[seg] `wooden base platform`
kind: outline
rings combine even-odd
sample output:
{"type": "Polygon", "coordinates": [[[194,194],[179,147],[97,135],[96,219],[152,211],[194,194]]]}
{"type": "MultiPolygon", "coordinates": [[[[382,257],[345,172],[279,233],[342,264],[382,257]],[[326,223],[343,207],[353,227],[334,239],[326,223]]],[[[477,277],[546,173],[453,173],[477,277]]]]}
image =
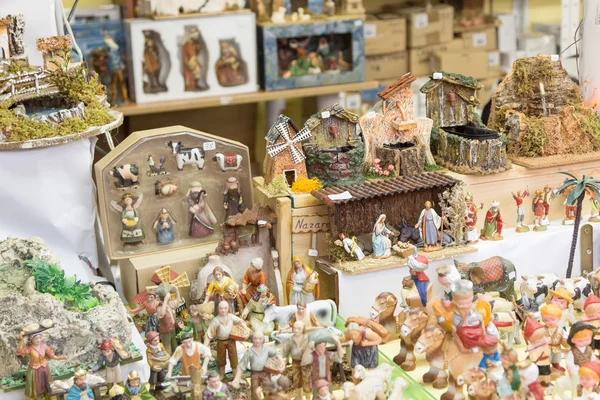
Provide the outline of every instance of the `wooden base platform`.
{"type": "Polygon", "coordinates": [[[531,169],[536,169],[561,166],[569,166],[574,164],[578,164],[591,161],[600,161],[600,152],[590,152],[592,153],[559,155],[543,157],[525,157],[509,156],[509,159],[515,164],[531,169]]]}

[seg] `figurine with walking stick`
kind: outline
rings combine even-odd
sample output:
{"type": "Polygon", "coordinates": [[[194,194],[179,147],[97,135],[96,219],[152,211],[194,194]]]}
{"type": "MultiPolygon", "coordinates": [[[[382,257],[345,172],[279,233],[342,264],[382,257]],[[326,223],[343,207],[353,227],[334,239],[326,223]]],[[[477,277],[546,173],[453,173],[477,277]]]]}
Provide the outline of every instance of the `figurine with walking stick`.
{"type": "Polygon", "coordinates": [[[442,222],[443,218],[439,216],[433,208],[433,203],[429,200],[424,203],[425,208],[422,210],[415,228],[421,228],[421,236],[424,242],[424,252],[430,252],[440,250],[442,247],[442,236],[439,231],[442,227],[442,222]]]}

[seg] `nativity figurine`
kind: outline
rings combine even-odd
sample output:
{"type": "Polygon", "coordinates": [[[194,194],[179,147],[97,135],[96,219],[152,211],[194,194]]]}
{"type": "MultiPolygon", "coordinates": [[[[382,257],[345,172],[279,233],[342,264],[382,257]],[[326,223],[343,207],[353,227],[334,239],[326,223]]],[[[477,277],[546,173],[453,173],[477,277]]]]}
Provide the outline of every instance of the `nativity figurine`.
{"type": "Polygon", "coordinates": [[[173,242],[175,238],[173,230],[174,226],[176,222],[172,216],[168,209],[163,207],[158,214],[153,224],[153,228],[156,232],[156,238],[158,243],[163,244],[169,244],[173,242]]]}
{"type": "Polygon", "coordinates": [[[421,237],[424,243],[424,250],[425,252],[440,250],[441,248],[441,235],[440,228],[441,230],[442,219],[432,207],[433,207],[432,201],[427,201],[423,204],[425,208],[422,210],[415,228],[421,229],[421,237]]]}
{"type": "Polygon", "coordinates": [[[479,236],[476,226],[478,218],[478,211],[483,208],[483,202],[479,208],[475,203],[474,204],[473,195],[469,192],[465,197],[466,210],[465,217],[465,229],[466,241],[470,244],[474,244],[478,242],[479,236]]]}
{"type": "Polygon", "coordinates": [[[218,306],[222,300],[229,303],[231,310],[234,310],[234,300],[238,295],[239,286],[235,283],[231,277],[225,275],[224,269],[220,266],[216,266],[212,271],[213,279],[209,284],[206,290],[206,294],[204,300],[204,305],[210,301],[213,301],[215,305],[214,314],[218,314],[218,306]]]}
{"type": "Polygon", "coordinates": [[[193,181],[190,185],[187,195],[187,199],[189,210],[191,217],[189,229],[189,236],[194,237],[204,237],[214,233],[213,225],[217,224],[217,220],[210,207],[206,198],[208,193],[202,188],[201,182],[193,181]]]}
{"type": "Polygon", "coordinates": [[[351,238],[346,237],[344,233],[339,233],[338,237],[340,241],[336,241],[335,244],[343,247],[346,252],[347,253],[355,258],[359,261],[362,261],[365,257],[363,251],[359,245],[355,236],[351,238]]]}
{"type": "Polygon", "coordinates": [[[118,353],[115,349],[110,339],[106,339],[102,341],[100,348],[101,353],[96,364],[88,371],[91,373],[96,373],[99,369],[104,367],[105,369],[104,373],[108,388],[109,390],[115,384],[119,385],[123,383],[121,368],[121,359],[118,353]]]}
{"type": "Polygon", "coordinates": [[[237,178],[233,177],[229,177],[227,180],[225,185],[224,196],[225,222],[230,217],[238,214],[239,213],[243,213],[246,208],[244,204],[240,185],[237,178]]]}
{"type": "Polygon", "coordinates": [[[373,228],[372,236],[373,256],[375,258],[387,258],[391,256],[392,242],[389,237],[391,235],[391,231],[387,227],[385,223],[386,218],[386,214],[381,214],[377,220],[373,228]]]}
{"type": "Polygon", "coordinates": [[[292,267],[289,272],[286,281],[286,292],[290,305],[296,305],[300,300],[307,304],[316,300],[319,296],[319,285],[318,274],[307,266],[300,256],[295,256],[292,261],[292,267]]]}
{"type": "Polygon", "coordinates": [[[503,240],[502,233],[503,222],[499,207],[500,203],[497,201],[493,201],[489,210],[487,211],[484,224],[484,227],[481,232],[480,238],[483,240],[503,240]]]}
{"type": "Polygon", "coordinates": [[[124,193],[120,202],[111,201],[111,206],[116,210],[121,213],[121,222],[122,226],[120,238],[123,243],[127,245],[141,244],[145,238],[145,234],[142,227],[140,216],[138,209],[141,204],[143,196],[141,195],[137,196],[131,193],[124,193]]]}
{"type": "Polygon", "coordinates": [[[264,262],[262,258],[258,257],[252,259],[249,269],[248,267],[242,281],[242,286],[239,297],[242,308],[249,302],[256,292],[259,285],[266,284],[267,279],[266,274],[263,270],[264,262]]]}

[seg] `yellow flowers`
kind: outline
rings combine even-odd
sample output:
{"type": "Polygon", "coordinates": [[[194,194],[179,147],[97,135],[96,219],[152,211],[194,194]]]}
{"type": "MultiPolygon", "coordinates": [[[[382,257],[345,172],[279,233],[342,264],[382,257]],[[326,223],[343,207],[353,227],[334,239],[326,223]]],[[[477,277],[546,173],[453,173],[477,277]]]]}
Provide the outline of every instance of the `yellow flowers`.
{"type": "Polygon", "coordinates": [[[310,179],[299,177],[292,185],[292,192],[297,193],[309,193],[314,190],[318,190],[323,187],[320,181],[316,177],[310,179]]]}

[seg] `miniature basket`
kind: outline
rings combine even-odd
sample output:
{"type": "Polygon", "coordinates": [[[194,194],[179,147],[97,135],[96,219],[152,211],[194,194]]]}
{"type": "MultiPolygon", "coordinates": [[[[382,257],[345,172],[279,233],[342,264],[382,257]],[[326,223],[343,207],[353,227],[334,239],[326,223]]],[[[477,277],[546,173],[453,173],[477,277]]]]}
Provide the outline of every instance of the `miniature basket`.
{"type": "Polygon", "coordinates": [[[316,284],[311,283],[312,280],[317,279],[318,279],[319,275],[316,271],[312,271],[307,277],[302,290],[306,293],[310,293],[314,291],[315,285],[316,284]]]}
{"type": "Polygon", "coordinates": [[[134,219],[127,219],[126,223],[125,221],[125,226],[130,227],[135,227],[137,224],[134,219]]]}
{"type": "Polygon", "coordinates": [[[393,246],[393,248],[394,252],[399,256],[406,259],[414,253],[414,246],[411,244],[403,244],[402,247],[399,243],[393,246]]]}
{"type": "Polygon", "coordinates": [[[243,341],[247,340],[250,336],[251,335],[251,331],[247,326],[241,325],[234,325],[231,330],[228,338],[237,341],[243,341]]]}
{"type": "Polygon", "coordinates": [[[264,368],[264,372],[274,375],[278,375],[284,372],[285,368],[285,364],[280,361],[277,357],[272,357],[267,360],[267,361],[264,368]]]}
{"type": "Polygon", "coordinates": [[[230,300],[234,299],[238,296],[237,295],[239,289],[239,285],[232,280],[228,279],[223,288],[224,292],[224,293],[223,297],[230,300]]]}

